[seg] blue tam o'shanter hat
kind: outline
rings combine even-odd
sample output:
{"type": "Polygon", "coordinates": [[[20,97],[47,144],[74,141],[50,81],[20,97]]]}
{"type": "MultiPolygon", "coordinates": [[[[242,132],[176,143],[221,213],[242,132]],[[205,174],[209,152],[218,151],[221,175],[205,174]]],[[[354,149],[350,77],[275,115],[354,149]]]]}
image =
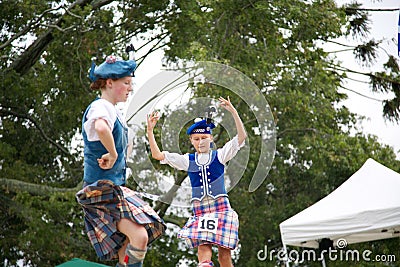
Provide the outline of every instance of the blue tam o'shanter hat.
{"type": "Polygon", "coordinates": [[[213,123],[207,123],[207,120],[203,119],[204,120],[198,119],[196,119],[194,124],[190,126],[187,130],[187,134],[189,135],[194,134],[212,134],[212,129],[216,127],[215,126],[213,123]]]}
{"type": "Polygon", "coordinates": [[[134,71],[137,65],[135,60],[122,60],[112,55],[107,57],[105,62],[104,62],[97,67],[93,61],[91,67],[89,76],[90,80],[94,82],[98,79],[117,79],[129,76],[134,76],[134,71]]]}

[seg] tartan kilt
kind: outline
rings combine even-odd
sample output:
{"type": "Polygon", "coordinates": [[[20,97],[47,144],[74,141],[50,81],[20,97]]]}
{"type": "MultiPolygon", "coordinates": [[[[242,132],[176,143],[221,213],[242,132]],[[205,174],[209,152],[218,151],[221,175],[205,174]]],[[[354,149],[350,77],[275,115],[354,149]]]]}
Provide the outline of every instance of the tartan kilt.
{"type": "Polygon", "coordinates": [[[207,197],[200,201],[196,200],[192,201],[192,207],[194,216],[192,216],[178,234],[178,237],[184,239],[190,248],[194,248],[200,245],[208,244],[215,245],[234,250],[237,246],[239,241],[238,234],[239,222],[237,213],[231,208],[228,197],[219,197],[215,199],[207,197]],[[203,217],[218,219],[218,224],[214,232],[202,230],[205,222],[200,220],[203,217]]]}
{"type": "Polygon", "coordinates": [[[144,226],[148,234],[148,245],[161,236],[166,231],[166,225],[156,212],[132,190],[123,186],[118,186],[107,180],[100,180],[85,187],[76,194],[76,198],[78,202],[83,208],[84,214],[85,229],[90,241],[94,248],[99,258],[103,260],[112,260],[118,258],[118,251],[122,246],[126,238],[126,236],[117,230],[117,223],[121,218],[126,218],[144,226]]]}

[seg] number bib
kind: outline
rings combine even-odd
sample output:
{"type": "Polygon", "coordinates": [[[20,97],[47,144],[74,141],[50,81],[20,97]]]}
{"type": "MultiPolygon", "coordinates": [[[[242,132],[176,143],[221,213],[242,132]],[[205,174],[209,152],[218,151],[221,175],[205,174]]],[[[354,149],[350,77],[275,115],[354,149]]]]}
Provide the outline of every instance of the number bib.
{"type": "Polygon", "coordinates": [[[199,216],[199,221],[197,230],[200,232],[204,231],[209,232],[216,234],[218,226],[218,218],[214,218],[205,216],[201,216],[200,218],[199,216]]]}

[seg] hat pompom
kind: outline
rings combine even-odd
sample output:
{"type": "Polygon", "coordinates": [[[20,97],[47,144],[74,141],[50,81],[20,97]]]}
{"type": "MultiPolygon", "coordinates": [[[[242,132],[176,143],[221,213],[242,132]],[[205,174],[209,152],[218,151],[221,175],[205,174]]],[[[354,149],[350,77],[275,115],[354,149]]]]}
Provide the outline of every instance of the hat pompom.
{"type": "Polygon", "coordinates": [[[198,123],[199,122],[203,120],[200,118],[196,118],[194,121],[194,123],[198,123]]]}
{"type": "Polygon", "coordinates": [[[106,63],[111,64],[115,63],[117,60],[116,56],[112,55],[108,55],[110,56],[107,56],[106,61],[106,63]]]}

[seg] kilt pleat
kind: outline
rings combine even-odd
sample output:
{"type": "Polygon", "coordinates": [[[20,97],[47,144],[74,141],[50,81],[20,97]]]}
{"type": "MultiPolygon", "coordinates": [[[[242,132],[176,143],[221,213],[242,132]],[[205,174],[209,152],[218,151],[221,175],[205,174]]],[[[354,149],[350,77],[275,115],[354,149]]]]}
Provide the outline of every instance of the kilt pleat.
{"type": "Polygon", "coordinates": [[[194,248],[204,244],[216,245],[230,249],[235,249],[237,246],[239,241],[238,234],[239,222],[237,213],[231,208],[228,197],[221,197],[214,199],[210,197],[206,197],[201,201],[193,200],[192,207],[194,216],[192,216],[178,234],[178,237],[185,239],[186,243],[190,248],[194,248]],[[202,216],[209,218],[218,218],[218,225],[215,233],[210,231],[199,231],[199,224],[202,216]]]}
{"type": "Polygon", "coordinates": [[[122,246],[126,238],[125,235],[118,231],[117,226],[117,222],[123,218],[129,219],[139,224],[144,226],[148,234],[148,245],[150,244],[164,233],[166,228],[165,224],[155,211],[132,190],[126,187],[114,185],[111,181],[105,180],[100,180],[85,187],[76,194],[77,201],[82,206],[84,213],[85,230],[99,258],[103,260],[111,260],[118,257],[117,253],[122,246]]]}

